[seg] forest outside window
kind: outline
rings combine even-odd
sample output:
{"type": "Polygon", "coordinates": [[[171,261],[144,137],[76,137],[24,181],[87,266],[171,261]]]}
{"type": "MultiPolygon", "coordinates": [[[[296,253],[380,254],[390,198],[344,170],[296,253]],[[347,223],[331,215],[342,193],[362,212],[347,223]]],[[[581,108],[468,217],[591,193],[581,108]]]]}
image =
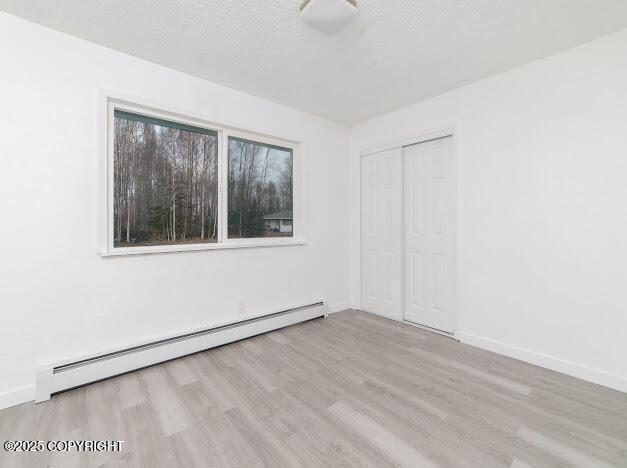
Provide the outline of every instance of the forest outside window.
{"type": "Polygon", "coordinates": [[[106,96],[106,137],[101,168],[103,173],[101,255],[111,255],[303,243],[299,205],[300,199],[297,173],[299,144],[207,124],[202,121],[117,100],[106,96]]]}
{"type": "Polygon", "coordinates": [[[214,131],[123,111],[114,110],[114,247],[124,247],[217,242],[218,216],[218,134],[214,131]]]}

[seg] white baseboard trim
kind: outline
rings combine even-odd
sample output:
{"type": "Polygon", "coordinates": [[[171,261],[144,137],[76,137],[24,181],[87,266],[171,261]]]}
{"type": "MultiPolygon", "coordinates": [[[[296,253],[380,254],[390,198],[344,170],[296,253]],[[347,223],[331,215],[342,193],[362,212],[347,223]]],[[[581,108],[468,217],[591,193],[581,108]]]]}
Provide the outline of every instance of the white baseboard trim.
{"type": "Polygon", "coordinates": [[[340,303],[333,305],[329,305],[328,309],[328,313],[331,314],[343,311],[351,308],[351,306],[350,302],[343,302],[345,303],[340,303]]]}
{"type": "Polygon", "coordinates": [[[570,361],[561,359],[551,356],[486,338],[469,333],[463,332],[457,332],[454,336],[463,343],[500,354],[535,365],[552,370],[584,380],[620,391],[627,392],[627,378],[614,374],[595,369],[570,361]]]}
{"type": "Polygon", "coordinates": [[[34,385],[29,385],[8,391],[0,394],[0,410],[4,409],[24,403],[34,400],[34,385]]]}
{"type": "Polygon", "coordinates": [[[362,310],[362,306],[360,302],[351,301],[350,304],[350,308],[356,310],[362,310]]]}

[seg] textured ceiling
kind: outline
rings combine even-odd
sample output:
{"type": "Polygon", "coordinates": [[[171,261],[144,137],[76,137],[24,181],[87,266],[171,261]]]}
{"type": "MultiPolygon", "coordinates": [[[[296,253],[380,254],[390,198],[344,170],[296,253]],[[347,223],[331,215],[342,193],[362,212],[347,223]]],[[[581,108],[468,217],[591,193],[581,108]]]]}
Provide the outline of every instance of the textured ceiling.
{"type": "Polygon", "coordinates": [[[359,16],[347,28],[335,35],[324,35],[302,22],[299,17],[300,0],[0,0],[0,9],[65,32],[155,62],[342,123],[354,124],[480,79],[546,56],[627,26],[627,0],[358,0],[359,16]]]}

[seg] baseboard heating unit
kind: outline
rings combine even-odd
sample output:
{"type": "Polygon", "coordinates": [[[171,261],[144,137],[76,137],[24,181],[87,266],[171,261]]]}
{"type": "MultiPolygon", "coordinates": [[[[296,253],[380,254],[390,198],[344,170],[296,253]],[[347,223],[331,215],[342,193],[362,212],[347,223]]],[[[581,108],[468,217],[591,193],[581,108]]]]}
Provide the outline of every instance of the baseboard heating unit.
{"type": "Polygon", "coordinates": [[[226,344],[316,318],[327,316],[328,310],[324,300],[242,320],[224,323],[208,328],[200,329],[101,354],[52,364],[40,367],[37,372],[35,390],[35,402],[48,401],[53,394],[128,372],[226,344]]]}

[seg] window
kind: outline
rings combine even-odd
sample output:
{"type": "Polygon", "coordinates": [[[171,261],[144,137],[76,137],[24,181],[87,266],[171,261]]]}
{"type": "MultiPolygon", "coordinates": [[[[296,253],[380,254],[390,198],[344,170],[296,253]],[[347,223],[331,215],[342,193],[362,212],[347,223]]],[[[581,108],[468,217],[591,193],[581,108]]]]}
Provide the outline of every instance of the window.
{"type": "Polygon", "coordinates": [[[293,209],[293,155],[291,149],[257,142],[229,136],[228,159],[228,238],[293,237],[292,227],[293,209]]]}
{"type": "Polygon", "coordinates": [[[114,216],[114,247],[121,247],[191,243],[217,242],[218,214],[218,133],[214,131],[123,111],[115,109],[114,114],[114,200],[113,204],[114,216]]]}
{"type": "Polygon", "coordinates": [[[102,167],[101,228],[101,255],[111,255],[303,243],[298,178],[299,144],[218,126],[164,111],[129,103],[107,95],[105,108],[107,113],[102,167]]]}

